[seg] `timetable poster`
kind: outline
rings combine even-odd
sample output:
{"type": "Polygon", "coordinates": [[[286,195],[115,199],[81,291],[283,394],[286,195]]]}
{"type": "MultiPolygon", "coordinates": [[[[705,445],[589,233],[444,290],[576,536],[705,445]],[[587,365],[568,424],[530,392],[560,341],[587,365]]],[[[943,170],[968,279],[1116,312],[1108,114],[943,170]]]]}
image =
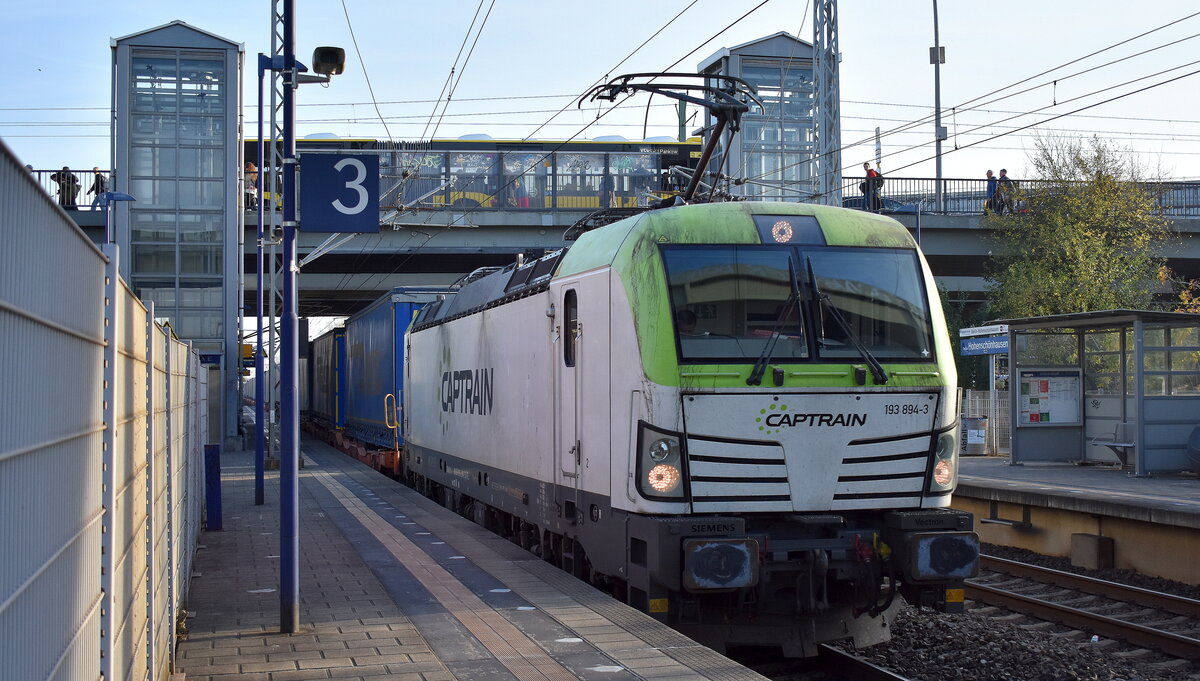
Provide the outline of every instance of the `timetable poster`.
{"type": "Polygon", "coordinates": [[[1079,370],[1021,370],[1019,381],[1019,425],[1077,425],[1081,423],[1081,409],[1080,400],[1081,374],[1079,370]]]}

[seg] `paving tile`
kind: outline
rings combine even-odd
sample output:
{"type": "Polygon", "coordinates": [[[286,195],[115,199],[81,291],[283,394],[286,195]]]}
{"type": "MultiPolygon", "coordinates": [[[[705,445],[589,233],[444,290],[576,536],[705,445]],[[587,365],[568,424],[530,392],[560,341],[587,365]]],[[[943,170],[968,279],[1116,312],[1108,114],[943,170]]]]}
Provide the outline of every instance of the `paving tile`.
{"type": "Polygon", "coordinates": [[[270,676],[271,681],[310,681],[320,679],[329,679],[328,670],[322,669],[316,669],[314,670],[299,670],[280,672],[273,672],[270,676]]]}
{"type": "Polygon", "coordinates": [[[267,657],[268,661],[292,661],[306,659],[321,659],[323,656],[321,650],[308,650],[306,651],[294,651],[275,653],[268,653],[267,657]]]}
{"type": "Polygon", "coordinates": [[[336,658],[328,658],[308,660],[300,660],[295,663],[300,669],[318,669],[336,667],[345,667],[354,666],[354,661],[348,657],[340,657],[336,658]]]}
{"type": "Polygon", "coordinates": [[[348,667],[342,667],[332,668],[328,670],[330,677],[335,678],[342,679],[350,677],[363,677],[375,675],[383,675],[387,674],[387,665],[367,665],[348,667]]]}
{"type": "Polygon", "coordinates": [[[294,661],[283,661],[279,662],[260,662],[242,663],[241,667],[243,672],[249,673],[258,672],[267,672],[284,671],[297,669],[297,663],[294,661]]]}
{"type": "MultiPolygon", "coordinates": [[[[226,470],[226,506],[226,531],[204,533],[205,549],[196,554],[196,571],[204,576],[192,581],[190,596],[197,613],[189,622],[193,639],[180,643],[179,670],[190,678],[247,681],[306,681],[318,679],[417,681],[513,681],[513,674],[561,674],[564,667],[587,679],[625,681],[638,675],[656,681],[705,678],[653,648],[649,641],[675,646],[683,637],[667,635],[654,623],[634,618],[628,630],[612,620],[628,620],[618,604],[508,542],[436,508],[429,501],[317,443],[314,455],[304,446],[310,466],[301,471],[300,632],[291,635],[279,634],[279,595],[247,593],[258,588],[279,588],[278,561],[263,559],[279,552],[276,510],[253,507],[253,478],[242,469],[252,465],[251,456],[235,452],[224,454],[226,466],[239,466],[236,474],[226,470]],[[437,581],[449,577],[422,552],[425,543],[395,532],[392,515],[404,514],[468,559],[451,567],[464,582],[437,581]],[[617,673],[592,673],[587,668],[616,664],[627,668],[617,673]],[[556,644],[553,639],[578,636],[588,640],[577,645],[556,644]],[[511,591],[511,596],[488,593],[497,580],[511,591]],[[361,485],[372,485],[377,495],[363,495],[361,485]],[[516,610],[517,605],[532,605],[536,610],[516,610]]],[[[270,474],[268,496],[277,504],[278,475],[270,474]]]]}

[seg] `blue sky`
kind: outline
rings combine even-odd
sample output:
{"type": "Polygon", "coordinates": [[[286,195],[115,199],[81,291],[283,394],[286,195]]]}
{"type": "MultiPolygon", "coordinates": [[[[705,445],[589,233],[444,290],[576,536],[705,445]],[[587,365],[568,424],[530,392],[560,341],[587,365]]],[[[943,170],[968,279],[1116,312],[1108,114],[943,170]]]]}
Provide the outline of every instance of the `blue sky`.
{"type": "MultiPolygon", "coordinates": [[[[1007,167],[1014,177],[1024,176],[1035,129],[1069,136],[1097,134],[1138,152],[1141,162],[1175,178],[1200,178],[1200,73],[1014,134],[953,151],[1001,132],[1200,70],[1200,15],[1023,84],[1036,89],[970,110],[960,104],[1199,11],[1195,0],[1145,0],[1136,6],[1115,0],[989,3],[941,0],[938,26],[948,62],[942,67],[942,103],[951,138],[944,146],[945,177],[981,177],[985,169],[1007,167]],[[1152,48],[1153,52],[1077,76],[1071,74],[1152,48]],[[1044,107],[1042,115],[1018,115],[1044,107]]],[[[485,0],[480,16],[492,9],[436,134],[441,138],[481,132],[500,138],[621,135],[641,139],[644,98],[590,126],[596,109],[577,110],[570,99],[607,74],[662,70],[683,57],[679,69],[691,69],[717,50],[785,30],[811,41],[811,20],[798,0],[772,0],[711,41],[707,39],[759,4],[760,0],[612,0],[602,3],[537,0],[485,0]],[[684,14],[621,66],[615,65],[682,10],[684,14]]],[[[98,3],[71,0],[58,3],[22,3],[7,7],[0,35],[15,62],[6,69],[0,99],[0,137],[25,162],[40,168],[108,166],[107,111],[110,104],[110,40],[180,19],[245,46],[247,65],[269,49],[271,3],[221,0],[148,3],[120,0],[98,3]]],[[[479,1],[298,0],[298,53],[303,60],[316,45],[340,45],[348,50],[347,72],[328,87],[305,86],[298,93],[300,132],[417,140],[423,132],[479,1]],[[379,124],[366,76],[389,126],[379,124]]],[[[933,38],[931,1],[842,0],[839,10],[844,143],[870,138],[878,125],[885,131],[933,112],[933,70],[927,59],[933,38]]],[[[932,122],[884,138],[883,170],[900,176],[933,176],[932,122]]],[[[670,107],[652,107],[648,135],[673,135],[675,128],[670,107]]],[[[856,168],[873,156],[873,142],[844,150],[843,167],[856,168]]],[[[247,132],[254,135],[254,71],[248,72],[244,90],[247,132]]]]}

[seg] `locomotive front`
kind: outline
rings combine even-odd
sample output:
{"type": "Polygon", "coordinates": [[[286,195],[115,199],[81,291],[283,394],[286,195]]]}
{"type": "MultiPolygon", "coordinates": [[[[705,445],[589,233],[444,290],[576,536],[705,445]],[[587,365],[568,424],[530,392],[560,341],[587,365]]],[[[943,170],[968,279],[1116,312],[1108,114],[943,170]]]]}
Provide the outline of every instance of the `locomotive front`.
{"type": "Polygon", "coordinates": [[[626,496],[629,601],[709,645],[778,645],[791,655],[813,655],[819,642],[850,637],[860,646],[884,640],[901,594],[910,602],[953,613],[963,608],[962,582],[977,570],[978,544],[970,515],[947,508],[957,481],[957,379],[944,320],[930,271],[908,232],[893,220],[856,211],[790,204],[742,203],[665,210],[645,215],[612,261],[627,294],[641,362],[634,381],[645,394],[634,410],[636,442],[626,496]]]}

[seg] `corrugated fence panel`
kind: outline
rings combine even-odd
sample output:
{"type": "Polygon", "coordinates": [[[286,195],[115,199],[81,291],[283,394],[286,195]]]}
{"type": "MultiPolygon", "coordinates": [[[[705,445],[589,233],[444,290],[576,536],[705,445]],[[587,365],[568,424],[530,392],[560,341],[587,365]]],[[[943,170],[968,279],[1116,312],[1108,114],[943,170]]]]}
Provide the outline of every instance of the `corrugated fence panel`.
{"type": "Polygon", "coordinates": [[[103,286],[104,256],[34,182],[16,158],[0,142],[0,332],[0,480],[0,678],[27,679],[95,678],[99,665],[99,573],[93,567],[99,554],[102,507],[100,493],[103,286]]]}
{"type": "Polygon", "coordinates": [[[176,612],[183,601],[202,516],[202,444],[207,423],[206,375],[188,346],[167,337],[124,283],[115,279],[116,248],[101,253],[32,179],[9,150],[0,146],[0,321],[0,453],[0,681],[98,679],[106,670],[110,680],[163,679],[172,667],[176,612]]]}
{"type": "Polygon", "coordinates": [[[112,322],[118,330],[114,390],[116,397],[114,475],[115,482],[112,530],[112,544],[114,551],[112,637],[112,679],[145,679],[148,556],[146,551],[147,509],[146,404],[145,311],[139,301],[121,284],[117,286],[117,317],[112,322]]]}
{"type": "Polygon", "coordinates": [[[169,525],[167,521],[167,484],[172,474],[168,466],[168,382],[167,363],[173,344],[165,331],[159,328],[152,334],[154,387],[153,416],[154,467],[157,472],[153,493],[154,514],[158,522],[154,544],[154,600],[158,607],[155,614],[156,661],[163,662],[168,659],[170,648],[162,644],[171,642],[172,626],[170,622],[169,557],[170,543],[168,539],[169,525]]]}

